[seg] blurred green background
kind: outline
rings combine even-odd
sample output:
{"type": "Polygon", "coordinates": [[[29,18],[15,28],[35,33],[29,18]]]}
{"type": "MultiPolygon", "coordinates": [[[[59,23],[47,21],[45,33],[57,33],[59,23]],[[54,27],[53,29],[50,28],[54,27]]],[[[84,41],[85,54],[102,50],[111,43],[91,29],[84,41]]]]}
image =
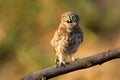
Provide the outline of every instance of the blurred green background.
{"type": "MultiPolygon", "coordinates": [[[[84,32],[85,37],[83,43],[80,47],[78,52],[76,53],[76,57],[80,57],[80,58],[89,56],[112,48],[119,47],[120,45],[120,0],[0,0],[0,80],[16,80],[32,72],[43,69],[50,66],[54,64],[55,55],[52,48],[51,49],[50,41],[53,35],[55,30],[58,26],[60,22],[60,20],[61,14],[67,11],[71,11],[75,12],[80,15],[80,25],[84,32]]],[[[52,80],[65,80],[119,80],[120,70],[119,71],[120,65],[120,60],[113,60],[115,61],[107,62],[100,66],[96,66],[88,69],[77,71],[64,75],[51,79],[52,80]]]]}

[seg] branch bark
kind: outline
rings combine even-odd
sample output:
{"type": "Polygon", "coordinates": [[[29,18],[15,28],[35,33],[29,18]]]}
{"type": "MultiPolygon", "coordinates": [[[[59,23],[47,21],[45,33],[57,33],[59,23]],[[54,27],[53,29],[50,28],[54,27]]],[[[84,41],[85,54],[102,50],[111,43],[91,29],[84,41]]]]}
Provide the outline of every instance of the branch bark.
{"type": "Polygon", "coordinates": [[[114,59],[119,58],[120,58],[120,47],[118,48],[112,49],[98,54],[88,57],[80,59],[75,61],[69,62],[69,64],[66,64],[65,67],[61,67],[57,68],[54,66],[49,67],[45,69],[35,72],[29,74],[21,79],[19,80],[47,80],[49,79],[57,76],[60,75],[70,72],[82,69],[88,68],[99,64],[100,66],[101,64],[114,59]]]}

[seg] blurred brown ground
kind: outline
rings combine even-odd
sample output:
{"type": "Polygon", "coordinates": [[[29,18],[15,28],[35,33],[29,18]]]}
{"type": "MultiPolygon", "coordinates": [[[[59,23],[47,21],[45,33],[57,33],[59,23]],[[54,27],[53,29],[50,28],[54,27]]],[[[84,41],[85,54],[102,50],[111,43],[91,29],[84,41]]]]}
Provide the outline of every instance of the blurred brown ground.
{"type": "MultiPolygon", "coordinates": [[[[76,1],[70,0],[50,0],[52,1],[46,0],[0,0],[0,80],[16,80],[31,72],[33,72],[50,66],[54,64],[54,61],[55,55],[52,48],[51,49],[50,41],[53,35],[55,30],[58,26],[60,22],[60,18],[61,14],[67,11],[72,11],[78,13],[80,16],[81,22],[80,20],[80,25],[84,32],[85,37],[83,42],[75,56],[81,58],[93,55],[112,48],[120,47],[120,1],[118,0],[74,0],[76,1]]],[[[51,79],[52,80],[120,80],[120,69],[119,71],[120,65],[120,60],[118,59],[119,60],[114,60],[109,62],[86,69],[73,72],[64,75],[51,79]]]]}

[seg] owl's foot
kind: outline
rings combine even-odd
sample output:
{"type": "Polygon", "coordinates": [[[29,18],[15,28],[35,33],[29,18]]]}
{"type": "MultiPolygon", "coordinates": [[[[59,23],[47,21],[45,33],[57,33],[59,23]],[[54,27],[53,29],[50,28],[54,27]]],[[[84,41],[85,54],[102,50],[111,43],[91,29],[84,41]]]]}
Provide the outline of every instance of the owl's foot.
{"type": "Polygon", "coordinates": [[[74,60],[76,61],[80,59],[80,58],[79,57],[74,60]]]}
{"type": "Polygon", "coordinates": [[[62,56],[63,55],[60,55],[56,57],[55,62],[57,68],[60,67],[65,67],[65,61],[62,56]]]}
{"type": "Polygon", "coordinates": [[[72,61],[76,61],[79,60],[79,56],[78,58],[74,58],[74,56],[75,55],[71,54],[70,57],[72,61]]]}
{"type": "Polygon", "coordinates": [[[56,63],[56,68],[61,67],[65,67],[65,62],[63,61],[61,62],[57,59],[56,58],[55,65],[56,63]]]}
{"type": "Polygon", "coordinates": [[[60,62],[62,63],[56,64],[56,68],[63,67],[65,67],[65,62],[60,62]]]}

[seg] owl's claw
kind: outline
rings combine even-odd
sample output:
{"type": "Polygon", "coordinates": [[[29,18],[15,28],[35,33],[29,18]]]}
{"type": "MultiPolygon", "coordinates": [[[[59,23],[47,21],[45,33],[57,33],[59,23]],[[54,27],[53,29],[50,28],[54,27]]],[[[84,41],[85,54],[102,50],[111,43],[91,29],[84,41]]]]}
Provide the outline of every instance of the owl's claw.
{"type": "Polygon", "coordinates": [[[70,55],[72,61],[76,61],[79,60],[79,56],[78,58],[74,58],[73,54],[70,55]]]}
{"type": "Polygon", "coordinates": [[[74,60],[76,61],[80,59],[80,58],[79,57],[74,60]]]}
{"type": "Polygon", "coordinates": [[[61,66],[65,67],[65,62],[61,62],[60,65],[61,66]]]}
{"type": "Polygon", "coordinates": [[[56,68],[61,67],[65,67],[65,62],[60,62],[62,63],[56,64],[56,68]]]}
{"type": "Polygon", "coordinates": [[[56,68],[61,67],[65,67],[65,62],[64,61],[60,62],[57,58],[55,64],[56,64],[56,68]]]}
{"type": "Polygon", "coordinates": [[[65,67],[65,63],[61,55],[60,55],[56,57],[55,62],[57,68],[60,67],[65,67]]]}

